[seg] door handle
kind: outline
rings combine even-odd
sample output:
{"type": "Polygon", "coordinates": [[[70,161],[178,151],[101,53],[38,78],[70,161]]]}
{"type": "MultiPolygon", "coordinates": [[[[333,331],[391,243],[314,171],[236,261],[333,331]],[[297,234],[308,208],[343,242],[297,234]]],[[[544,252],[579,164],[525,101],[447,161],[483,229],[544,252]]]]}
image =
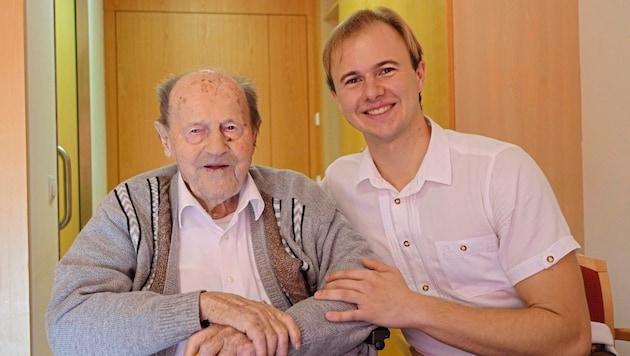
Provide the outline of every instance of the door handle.
{"type": "Polygon", "coordinates": [[[65,213],[63,218],[61,222],[59,222],[59,229],[63,229],[68,224],[72,214],[72,209],[71,202],[72,204],[71,193],[71,171],[70,158],[67,152],[63,147],[58,145],[57,148],[58,155],[60,156],[64,164],[65,191],[64,197],[65,203],[65,213]]]}

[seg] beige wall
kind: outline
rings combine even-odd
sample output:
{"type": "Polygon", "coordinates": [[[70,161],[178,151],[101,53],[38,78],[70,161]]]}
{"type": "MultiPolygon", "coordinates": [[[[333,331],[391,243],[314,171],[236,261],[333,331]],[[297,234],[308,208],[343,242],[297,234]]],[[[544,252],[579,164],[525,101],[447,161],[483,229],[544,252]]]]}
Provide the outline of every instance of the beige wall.
{"type": "Polygon", "coordinates": [[[24,19],[24,1],[13,1],[4,5],[0,14],[0,47],[4,53],[0,57],[0,75],[4,85],[0,86],[0,105],[2,112],[0,119],[0,166],[3,170],[0,179],[0,221],[3,230],[0,236],[0,321],[0,354],[27,355],[29,351],[29,333],[28,276],[25,272],[28,265],[27,177],[26,113],[24,43],[25,30],[23,25],[24,19]]]}
{"type": "Polygon", "coordinates": [[[56,184],[56,141],[54,93],[53,18],[52,3],[45,4],[18,0],[4,3],[0,15],[0,47],[3,51],[0,61],[0,76],[3,80],[3,85],[0,89],[0,106],[2,110],[0,125],[0,166],[4,169],[0,179],[0,193],[2,197],[0,205],[0,225],[4,227],[0,239],[0,355],[50,355],[44,332],[44,311],[49,301],[53,267],[57,260],[57,199],[49,194],[56,184]]]}
{"type": "MultiPolygon", "coordinates": [[[[607,260],[612,285],[615,310],[615,325],[630,328],[630,283],[628,277],[630,253],[630,105],[630,71],[628,67],[630,59],[630,4],[627,0],[579,0],[582,98],[582,114],[585,250],[587,254],[607,260]]],[[[630,342],[619,341],[616,346],[620,355],[630,355],[630,342]]]]}

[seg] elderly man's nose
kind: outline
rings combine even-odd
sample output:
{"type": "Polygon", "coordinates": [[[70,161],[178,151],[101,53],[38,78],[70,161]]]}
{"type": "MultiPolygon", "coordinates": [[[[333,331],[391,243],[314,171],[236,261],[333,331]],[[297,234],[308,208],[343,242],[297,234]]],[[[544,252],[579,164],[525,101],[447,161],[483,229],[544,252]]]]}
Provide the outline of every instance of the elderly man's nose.
{"type": "Polygon", "coordinates": [[[213,130],[208,136],[205,142],[205,150],[213,154],[219,154],[225,152],[227,149],[227,142],[228,140],[223,134],[220,130],[213,130]]]}

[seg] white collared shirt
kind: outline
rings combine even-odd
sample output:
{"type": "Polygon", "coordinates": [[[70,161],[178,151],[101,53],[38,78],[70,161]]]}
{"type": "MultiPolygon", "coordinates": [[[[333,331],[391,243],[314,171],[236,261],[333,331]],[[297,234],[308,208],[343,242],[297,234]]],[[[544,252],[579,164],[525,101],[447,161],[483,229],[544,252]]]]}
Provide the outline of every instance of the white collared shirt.
{"type": "MultiPolygon", "coordinates": [[[[239,201],[235,212],[217,221],[213,220],[187,188],[179,172],[177,176],[178,201],[177,209],[180,232],[179,263],[180,289],[182,293],[196,290],[217,291],[236,294],[249,299],[270,302],[262,284],[256,265],[251,244],[251,230],[247,206],[251,204],[256,220],[260,219],[264,208],[264,203],[252,177],[248,174],[239,194],[239,201]]],[[[186,344],[186,339],[178,344],[176,355],[182,355],[186,344]]]]}
{"type": "MultiPolygon", "coordinates": [[[[410,288],[416,292],[472,306],[504,308],[525,307],[514,287],[516,283],[552,265],[579,246],[571,235],[547,180],[533,160],[517,146],[488,138],[445,130],[429,119],[432,129],[428,150],[414,179],[399,192],[380,175],[368,150],[340,158],[328,167],[323,184],[338,203],[342,212],[368,241],[384,262],[399,268],[410,288]]],[[[468,354],[442,343],[417,330],[402,330],[413,348],[426,355],[464,355],[468,354]]]]}

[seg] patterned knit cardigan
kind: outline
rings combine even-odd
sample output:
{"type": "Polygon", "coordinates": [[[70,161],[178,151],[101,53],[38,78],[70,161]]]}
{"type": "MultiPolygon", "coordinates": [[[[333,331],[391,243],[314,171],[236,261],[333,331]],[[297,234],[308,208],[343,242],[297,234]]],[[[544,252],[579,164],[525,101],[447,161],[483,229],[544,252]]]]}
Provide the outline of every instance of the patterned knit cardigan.
{"type": "MultiPolygon", "coordinates": [[[[55,285],[47,316],[47,328],[51,345],[56,354],[72,355],[77,354],[148,354],[163,350],[159,355],[171,355],[177,342],[200,329],[198,313],[198,292],[179,294],[178,258],[179,225],[177,221],[177,192],[175,176],[177,170],[174,165],[135,177],[120,185],[106,198],[57,267],[55,285]],[[110,330],[102,331],[103,323],[110,326],[110,330]],[[152,325],[144,330],[140,325],[152,325]]],[[[347,303],[314,301],[312,294],[324,285],[324,276],[333,270],[362,268],[358,257],[372,255],[365,241],[352,230],[349,224],[337,210],[334,202],[311,180],[294,172],[254,166],[249,170],[263,198],[265,206],[261,219],[255,221],[252,208],[248,208],[252,223],[252,248],[263,286],[273,305],[293,316],[302,332],[302,349],[291,354],[354,354],[367,352],[367,347],[362,342],[374,326],[364,323],[331,323],[325,320],[325,311],[354,308],[347,303]]]]}

